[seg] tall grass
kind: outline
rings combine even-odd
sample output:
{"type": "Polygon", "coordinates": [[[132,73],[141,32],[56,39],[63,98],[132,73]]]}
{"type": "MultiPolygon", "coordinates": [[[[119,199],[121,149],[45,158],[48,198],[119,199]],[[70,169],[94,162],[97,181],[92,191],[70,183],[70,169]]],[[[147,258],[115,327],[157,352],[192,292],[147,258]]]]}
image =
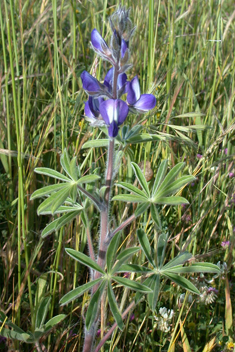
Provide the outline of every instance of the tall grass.
{"type": "MultiPolygon", "coordinates": [[[[216,338],[208,350],[219,350],[234,338],[233,319],[235,286],[228,284],[234,280],[234,234],[235,220],[234,211],[235,195],[234,138],[235,116],[234,109],[235,87],[235,14],[232,0],[163,1],[129,1],[119,3],[132,8],[131,16],[136,28],[131,45],[133,67],[130,71],[130,77],[138,74],[142,90],[155,94],[158,106],[152,116],[130,117],[129,126],[140,122],[148,133],[158,134],[161,139],[126,147],[123,156],[123,168],[119,170],[119,176],[122,180],[133,179],[130,161],[143,162],[149,161],[155,174],[161,159],[168,158],[171,166],[184,159],[189,172],[197,177],[195,184],[183,190],[191,204],[186,210],[179,207],[177,211],[168,207],[163,209],[161,215],[169,229],[170,237],[167,255],[169,259],[180,249],[192,251],[196,258],[206,258],[215,263],[226,261],[229,272],[213,283],[219,291],[216,301],[206,307],[203,303],[188,304],[186,298],[182,306],[178,305],[180,290],[165,283],[158,307],[164,306],[176,310],[171,332],[165,334],[156,329],[154,318],[144,302],[136,311],[123,332],[116,331],[112,336],[110,345],[106,344],[103,351],[202,351],[206,344],[216,338]],[[221,241],[231,241],[228,249],[222,250],[221,241]]],[[[73,263],[64,252],[64,245],[86,251],[86,234],[79,216],[73,224],[65,227],[44,241],[40,240],[40,232],[52,218],[36,216],[37,201],[29,202],[30,194],[41,185],[49,184],[50,180],[34,174],[36,165],[60,169],[59,160],[60,153],[67,148],[71,156],[76,155],[83,174],[99,167],[99,172],[103,172],[107,157],[105,148],[82,149],[83,144],[89,139],[101,138],[100,130],[92,130],[83,118],[85,95],[81,87],[80,73],[85,69],[102,78],[107,64],[97,60],[89,46],[91,29],[95,27],[108,39],[110,32],[107,20],[118,4],[114,1],[77,1],[57,0],[23,1],[3,0],[0,5],[0,26],[1,30],[0,55],[0,168],[1,174],[0,229],[1,233],[0,250],[1,294],[0,309],[21,328],[30,331],[35,325],[35,308],[41,296],[51,295],[50,317],[62,311],[69,315],[67,320],[40,342],[50,351],[81,351],[83,335],[82,316],[87,307],[88,296],[66,308],[59,307],[59,298],[71,289],[88,280],[88,274],[83,267],[73,263]]],[[[127,229],[123,235],[124,246],[137,241],[135,231],[138,226],[143,225],[154,242],[155,232],[150,216],[146,215],[127,229]]],[[[98,230],[98,215],[91,206],[89,211],[92,215],[91,233],[95,241],[98,230]]],[[[14,350],[33,350],[24,345],[8,340],[7,344],[14,350]]],[[[124,309],[129,300],[129,292],[124,293],[121,305],[124,309]]],[[[127,208],[117,213],[114,221],[119,222],[127,208]]]]}

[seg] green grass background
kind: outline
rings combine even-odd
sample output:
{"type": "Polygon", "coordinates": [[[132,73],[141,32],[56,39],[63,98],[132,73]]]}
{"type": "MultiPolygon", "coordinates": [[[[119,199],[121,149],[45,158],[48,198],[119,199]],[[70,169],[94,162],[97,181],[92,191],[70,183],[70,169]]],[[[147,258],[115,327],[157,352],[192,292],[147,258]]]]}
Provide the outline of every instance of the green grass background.
{"type": "MultiPolygon", "coordinates": [[[[229,272],[212,284],[219,290],[217,301],[208,306],[196,303],[183,309],[176,302],[182,290],[166,283],[158,307],[164,306],[176,312],[170,333],[165,334],[156,330],[152,314],[144,303],[134,311],[135,316],[122,333],[117,331],[102,351],[217,351],[226,350],[226,342],[234,339],[233,321],[234,303],[234,274],[235,182],[230,173],[234,172],[235,132],[234,100],[235,96],[235,13],[233,0],[133,0],[119,3],[131,8],[131,18],[136,29],[130,44],[132,67],[128,72],[129,80],[138,74],[142,92],[153,93],[157,99],[156,109],[147,116],[128,116],[127,125],[141,123],[146,131],[163,136],[162,140],[127,146],[119,176],[121,180],[133,180],[130,162],[149,161],[155,174],[162,159],[168,158],[170,167],[184,159],[187,172],[197,177],[196,182],[182,191],[191,204],[186,213],[182,207],[165,207],[160,214],[169,230],[170,238],[167,254],[167,260],[177,254],[179,248],[184,247],[202,260],[227,262],[229,272]],[[221,241],[231,241],[228,249],[222,250],[221,241]],[[211,347],[203,348],[212,340],[211,347]],[[180,319],[183,327],[179,331],[180,319]]],[[[35,325],[35,298],[48,295],[52,297],[48,318],[64,311],[68,316],[67,320],[42,341],[49,351],[81,351],[83,338],[82,314],[88,303],[88,296],[66,308],[59,307],[59,299],[72,288],[89,280],[87,270],[75,263],[63,252],[66,245],[86,252],[86,235],[80,218],[42,241],[39,234],[52,218],[48,216],[37,216],[36,211],[39,202],[28,200],[33,191],[52,181],[34,174],[34,167],[43,166],[60,170],[59,157],[65,147],[71,156],[76,156],[84,174],[98,167],[100,173],[105,172],[106,148],[81,149],[86,141],[103,137],[99,130],[90,128],[84,118],[84,102],[87,98],[82,88],[80,74],[85,69],[102,80],[110,65],[97,58],[90,47],[90,32],[95,27],[109,42],[110,32],[108,18],[118,6],[116,1],[32,0],[2,0],[0,6],[0,229],[0,309],[24,330],[30,330],[35,325]]],[[[152,239],[155,229],[147,213],[127,229],[123,235],[123,245],[129,242],[137,243],[135,229],[142,225],[152,239]]],[[[98,242],[99,216],[91,206],[90,211],[94,244],[98,242]]],[[[9,350],[36,351],[34,347],[8,341],[9,350]]],[[[114,221],[119,222],[125,209],[119,203],[113,203],[114,221]]],[[[119,291],[121,306],[125,306],[132,295],[119,291]]]]}

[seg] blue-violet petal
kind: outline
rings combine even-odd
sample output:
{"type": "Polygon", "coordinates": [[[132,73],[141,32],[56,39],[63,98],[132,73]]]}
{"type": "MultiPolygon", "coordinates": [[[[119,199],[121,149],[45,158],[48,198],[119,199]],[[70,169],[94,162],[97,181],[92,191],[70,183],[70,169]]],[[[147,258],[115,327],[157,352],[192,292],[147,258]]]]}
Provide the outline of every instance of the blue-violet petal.
{"type": "Polygon", "coordinates": [[[156,98],[151,94],[143,94],[138,101],[134,104],[133,105],[134,108],[138,110],[138,111],[143,113],[148,111],[154,108],[156,104],[156,98]]]}
{"type": "Polygon", "coordinates": [[[138,78],[136,75],[128,85],[127,88],[127,100],[130,105],[134,105],[140,97],[140,87],[139,83],[138,78]]]}
{"type": "Polygon", "coordinates": [[[108,133],[111,138],[115,138],[118,134],[118,126],[116,122],[114,121],[113,121],[108,128],[108,133]]]}
{"type": "Polygon", "coordinates": [[[99,83],[97,79],[90,75],[87,71],[83,71],[81,75],[81,77],[83,85],[84,91],[85,89],[88,93],[91,92],[97,92],[101,91],[101,88],[99,83]]]}

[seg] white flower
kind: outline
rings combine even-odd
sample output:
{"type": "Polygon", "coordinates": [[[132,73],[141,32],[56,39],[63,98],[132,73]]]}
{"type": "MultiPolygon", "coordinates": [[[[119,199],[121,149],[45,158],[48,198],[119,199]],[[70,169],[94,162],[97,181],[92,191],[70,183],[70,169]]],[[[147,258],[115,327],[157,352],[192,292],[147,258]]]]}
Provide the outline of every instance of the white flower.
{"type": "Polygon", "coordinates": [[[173,318],[174,314],[174,311],[169,309],[168,311],[166,307],[163,307],[159,309],[160,317],[155,317],[155,318],[157,322],[157,328],[160,330],[164,332],[169,332],[170,330],[169,321],[173,318]]]}

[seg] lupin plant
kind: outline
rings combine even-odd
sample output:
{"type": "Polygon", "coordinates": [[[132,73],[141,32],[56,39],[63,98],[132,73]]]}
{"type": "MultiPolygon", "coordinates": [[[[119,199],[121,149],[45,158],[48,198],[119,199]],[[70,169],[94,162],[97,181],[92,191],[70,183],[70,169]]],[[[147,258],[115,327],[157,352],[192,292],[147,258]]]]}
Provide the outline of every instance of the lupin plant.
{"type": "Polygon", "coordinates": [[[132,128],[124,125],[120,134],[120,126],[126,122],[129,114],[143,114],[153,109],[156,104],[156,98],[151,94],[141,94],[137,75],[128,82],[126,73],[131,66],[129,44],[135,29],[129,17],[130,11],[121,6],[110,18],[110,23],[112,34],[109,46],[96,29],[91,30],[91,46],[98,56],[109,62],[111,66],[102,83],[86,71],[81,74],[83,88],[89,96],[84,108],[86,117],[92,127],[100,128],[109,137],[101,143],[108,143],[107,163],[104,183],[100,176],[96,174],[81,176],[79,168],[76,164],[76,156],[71,161],[66,150],[61,155],[61,166],[67,175],[43,167],[35,169],[36,173],[46,175],[62,182],[41,188],[33,193],[31,199],[47,196],[45,200],[41,203],[38,209],[38,214],[63,214],[45,227],[41,237],[45,237],[58,230],[80,215],[87,234],[88,255],[70,248],[65,249],[66,253],[72,258],[88,267],[90,271],[90,281],[74,289],[61,298],[60,305],[68,304],[86,292],[90,291],[90,299],[84,322],[85,326],[83,352],[99,351],[111,335],[115,328],[123,329],[125,318],[146,295],[148,303],[154,314],[163,278],[168,279],[185,289],[199,295],[199,290],[187,279],[179,275],[185,273],[204,272],[220,273],[219,267],[209,263],[192,263],[192,254],[183,251],[170,261],[165,264],[165,254],[168,236],[167,229],[163,228],[159,211],[162,205],[176,205],[189,203],[186,199],[175,194],[195,178],[190,175],[179,176],[183,171],[184,163],[177,164],[167,174],[168,164],[167,159],[162,161],[157,171],[154,182],[147,182],[144,173],[136,163],[131,163],[134,174],[139,185],[125,182],[118,182],[114,184],[129,193],[121,193],[114,196],[112,191],[117,170],[114,164],[118,158],[118,154],[115,149],[115,144],[121,147],[129,143],[136,143],[142,140],[139,135],[142,127],[137,125],[132,128]],[[121,231],[144,213],[150,211],[155,226],[154,243],[154,251],[149,241],[147,234],[141,228],[137,230],[137,236],[140,246],[125,248],[117,255],[121,231]],[[138,203],[132,214],[115,228],[111,226],[112,201],[138,203]],[[95,253],[90,232],[90,223],[87,210],[92,203],[100,215],[100,229],[98,253],[95,253]],[[136,291],[135,297],[124,311],[120,312],[116,298],[114,281],[120,286],[136,291]],[[95,339],[100,322],[105,320],[104,313],[107,296],[111,313],[116,321],[96,346],[95,339]],[[147,260],[147,265],[134,264],[129,262],[141,251],[147,260]],[[134,273],[136,279],[132,280],[126,277],[126,273],[134,273]],[[96,182],[100,185],[96,188],[92,185],[96,182]],[[126,101],[122,100],[125,95],[126,101]]]}

